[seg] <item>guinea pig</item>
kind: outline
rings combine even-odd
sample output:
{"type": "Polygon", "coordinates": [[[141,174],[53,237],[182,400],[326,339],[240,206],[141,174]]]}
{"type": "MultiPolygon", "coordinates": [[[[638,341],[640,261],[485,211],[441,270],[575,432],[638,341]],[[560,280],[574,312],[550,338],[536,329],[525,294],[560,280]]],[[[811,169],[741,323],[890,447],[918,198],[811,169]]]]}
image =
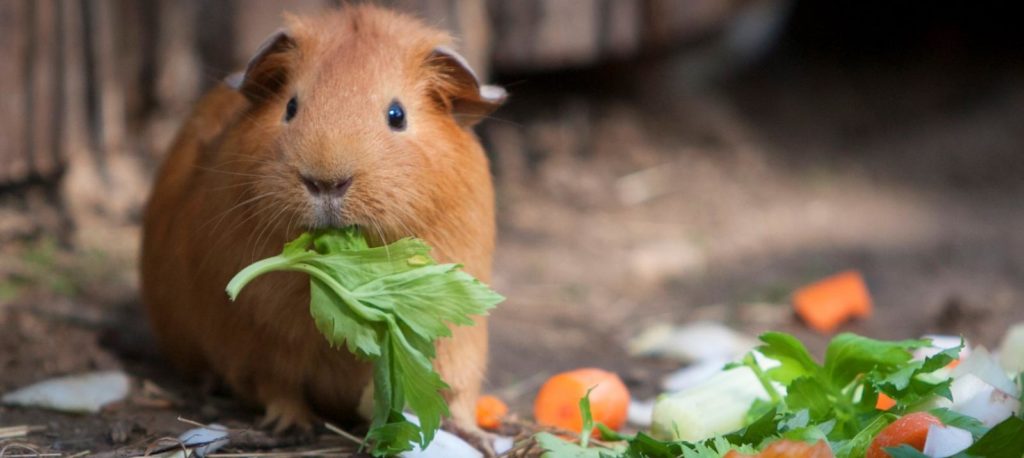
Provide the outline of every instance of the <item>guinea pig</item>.
{"type": "MultiPolygon", "coordinates": [[[[285,26],[266,40],[240,75],[231,77],[204,95],[180,130],[159,172],[145,212],[141,261],[141,290],[155,336],[165,355],[186,373],[214,373],[239,397],[265,407],[264,424],[280,432],[295,426],[308,427],[316,417],[347,423],[359,420],[356,409],[371,379],[371,366],[342,349],[332,348],[316,328],[309,312],[309,279],[301,273],[270,273],[250,283],[233,304],[224,291],[232,276],[256,260],[279,254],[284,244],[310,229],[358,225],[375,246],[413,235],[428,241],[438,262],[459,262],[470,275],[489,282],[495,238],[494,196],[487,157],[471,127],[502,104],[506,93],[499,87],[482,85],[464,59],[452,50],[450,36],[414,18],[372,6],[350,6],[309,17],[286,16],[285,26]]],[[[450,387],[445,394],[452,415],[448,425],[462,431],[475,431],[475,407],[486,365],[488,349],[486,319],[478,316],[474,325],[453,327],[451,337],[438,340],[435,367],[450,387]]]]}

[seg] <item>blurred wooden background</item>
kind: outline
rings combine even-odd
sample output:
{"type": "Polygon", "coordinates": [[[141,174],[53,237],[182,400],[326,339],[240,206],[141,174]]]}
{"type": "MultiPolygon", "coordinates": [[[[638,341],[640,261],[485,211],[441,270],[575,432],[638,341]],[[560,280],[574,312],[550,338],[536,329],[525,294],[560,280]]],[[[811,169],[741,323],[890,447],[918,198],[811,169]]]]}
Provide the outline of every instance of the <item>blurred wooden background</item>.
{"type": "MultiPolygon", "coordinates": [[[[0,108],[0,242],[51,233],[66,243],[73,243],[76,230],[97,221],[135,225],[148,189],[148,179],[184,115],[202,91],[244,64],[253,48],[279,25],[281,11],[310,12],[341,5],[337,0],[7,0],[0,2],[0,86],[5,96],[0,108]]],[[[453,32],[461,41],[461,50],[480,73],[537,74],[616,60],[627,60],[698,39],[718,29],[744,10],[775,1],[713,0],[392,0],[379,3],[411,12],[453,32]]]]}

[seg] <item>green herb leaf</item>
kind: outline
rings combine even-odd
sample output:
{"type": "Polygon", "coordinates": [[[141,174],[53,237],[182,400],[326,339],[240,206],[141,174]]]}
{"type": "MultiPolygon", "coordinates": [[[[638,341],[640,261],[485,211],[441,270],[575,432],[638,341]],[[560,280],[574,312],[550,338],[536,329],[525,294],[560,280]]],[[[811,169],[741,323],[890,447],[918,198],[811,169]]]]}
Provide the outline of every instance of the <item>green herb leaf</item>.
{"type": "Polygon", "coordinates": [[[880,369],[888,372],[899,369],[912,358],[911,350],[928,346],[931,342],[925,339],[897,341],[882,341],[860,336],[850,333],[844,333],[838,335],[831,340],[827,348],[825,358],[825,372],[834,386],[844,387],[850,383],[859,375],[875,369],[880,369]]]}
{"type": "Polygon", "coordinates": [[[896,415],[886,413],[878,416],[865,427],[849,440],[843,443],[834,453],[836,458],[860,458],[865,456],[867,450],[874,438],[883,429],[898,418],[896,415]]]}
{"type": "Polygon", "coordinates": [[[822,369],[814,360],[804,345],[796,338],[788,334],[776,332],[768,332],[759,337],[766,344],[758,347],[758,351],[766,356],[779,362],[780,366],[771,369],[765,372],[773,379],[787,386],[794,379],[804,376],[817,376],[822,369]]]}
{"type": "Polygon", "coordinates": [[[814,378],[805,376],[795,380],[787,387],[787,406],[792,409],[806,409],[809,414],[812,421],[817,422],[823,421],[829,418],[834,412],[835,402],[829,398],[829,393],[826,387],[814,378]]]}
{"type": "Polygon", "coordinates": [[[310,313],[317,328],[333,347],[344,346],[352,353],[373,363],[374,399],[374,417],[366,439],[373,444],[373,455],[388,456],[412,449],[414,443],[426,448],[449,411],[441,392],[448,387],[434,370],[431,361],[435,354],[434,340],[451,335],[450,325],[473,325],[472,315],[482,315],[504,299],[453,264],[437,264],[429,255],[430,248],[422,240],[407,238],[385,246],[371,248],[356,227],[305,233],[286,245],[280,255],[256,262],[239,272],[228,284],[227,293],[233,301],[245,286],[258,276],[275,271],[298,271],[310,275],[310,313]],[[418,417],[419,425],[407,420],[402,412],[407,407],[418,417]]]}
{"type": "Polygon", "coordinates": [[[940,420],[943,425],[956,427],[970,432],[976,440],[989,431],[989,428],[985,427],[981,421],[975,418],[955,412],[945,408],[939,408],[928,411],[940,420]]]}
{"type": "Polygon", "coordinates": [[[1011,416],[995,426],[964,452],[970,456],[992,458],[1019,458],[1024,456],[1024,420],[1016,416],[1011,416]]]}
{"type": "Polygon", "coordinates": [[[580,434],[580,445],[585,448],[588,446],[590,438],[594,428],[594,422],[592,417],[589,397],[594,388],[595,387],[590,387],[585,394],[579,401],[579,407],[582,419],[582,426],[580,434]]]}
{"type": "Polygon", "coordinates": [[[537,441],[538,445],[546,451],[542,456],[553,458],[601,458],[602,454],[598,449],[589,449],[578,444],[569,442],[550,433],[543,432],[534,435],[534,439],[537,441]]]}

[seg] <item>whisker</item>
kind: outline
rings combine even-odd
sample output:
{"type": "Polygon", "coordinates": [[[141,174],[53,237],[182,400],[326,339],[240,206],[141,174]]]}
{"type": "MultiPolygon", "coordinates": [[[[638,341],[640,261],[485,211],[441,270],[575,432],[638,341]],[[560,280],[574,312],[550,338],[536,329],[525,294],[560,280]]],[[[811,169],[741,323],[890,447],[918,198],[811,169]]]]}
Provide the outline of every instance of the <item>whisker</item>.
{"type": "Polygon", "coordinates": [[[377,222],[376,218],[371,216],[369,219],[370,224],[376,231],[381,239],[381,241],[385,250],[386,256],[389,261],[391,260],[391,256],[390,251],[388,247],[389,243],[382,230],[377,222]]]}
{"type": "Polygon", "coordinates": [[[197,231],[202,231],[207,225],[217,221],[217,223],[212,230],[215,231],[223,219],[231,212],[243,206],[265,198],[273,196],[276,192],[271,191],[248,199],[229,208],[219,215],[212,218],[197,229],[197,231]]]}
{"type": "Polygon", "coordinates": [[[257,252],[261,247],[260,243],[265,233],[267,233],[270,238],[280,223],[279,217],[283,212],[287,210],[287,206],[281,206],[281,208],[269,218],[270,223],[266,224],[257,236],[252,248],[251,259],[257,260],[257,252]],[[268,228],[271,231],[267,232],[268,228]]]}
{"type": "Polygon", "coordinates": [[[225,175],[240,176],[258,178],[264,179],[269,178],[273,178],[273,175],[262,175],[221,170],[214,168],[203,166],[198,165],[194,165],[195,168],[206,171],[210,172],[223,174],[225,175]]]}

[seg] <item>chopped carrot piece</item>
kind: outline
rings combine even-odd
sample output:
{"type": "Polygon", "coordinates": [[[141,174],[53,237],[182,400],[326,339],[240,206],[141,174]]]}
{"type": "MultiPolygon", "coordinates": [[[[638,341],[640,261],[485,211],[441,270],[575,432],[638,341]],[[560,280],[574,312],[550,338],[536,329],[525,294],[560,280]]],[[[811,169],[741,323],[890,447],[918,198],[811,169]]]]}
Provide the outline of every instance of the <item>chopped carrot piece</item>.
{"type": "Polygon", "coordinates": [[[889,410],[896,405],[896,401],[889,396],[884,393],[878,393],[878,398],[876,402],[876,409],[881,410],[889,410]]]}
{"type": "Polygon", "coordinates": [[[509,410],[507,404],[497,397],[490,395],[483,395],[478,399],[476,407],[476,420],[479,427],[486,429],[496,429],[501,426],[502,420],[507,414],[509,410]]]}
{"type": "Polygon", "coordinates": [[[942,425],[941,421],[936,417],[926,412],[915,412],[901,417],[880,431],[869,446],[865,458],[887,458],[891,456],[883,449],[906,444],[920,451],[924,448],[930,425],[942,425]]]}
{"type": "Polygon", "coordinates": [[[793,300],[795,311],[812,328],[822,333],[831,333],[841,324],[853,317],[868,317],[872,312],[872,300],[862,276],[858,271],[846,271],[799,289],[794,293],[793,300]]]}
{"type": "MultiPolygon", "coordinates": [[[[630,400],[629,391],[617,374],[594,368],[584,368],[558,374],[548,379],[541,388],[534,404],[534,416],[539,424],[578,432],[582,431],[582,417],[579,407],[579,402],[587,393],[588,389],[592,389],[589,396],[592,418],[595,423],[601,423],[614,430],[618,430],[625,422],[630,400]]],[[[596,428],[592,434],[598,434],[596,428]]]]}
{"type": "Polygon", "coordinates": [[[951,370],[957,367],[960,363],[960,359],[953,359],[946,367],[946,368],[951,370]]]}
{"type": "Polygon", "coordinates": [[[727,453],[723,458],[833,458],[834,456],[829,446],[823,441],[819,441],[814,444],[789,440],[781,440],[771,444],[759,453],[755,455],[747,455],[739,453],[734,450],[727,453]]]}

